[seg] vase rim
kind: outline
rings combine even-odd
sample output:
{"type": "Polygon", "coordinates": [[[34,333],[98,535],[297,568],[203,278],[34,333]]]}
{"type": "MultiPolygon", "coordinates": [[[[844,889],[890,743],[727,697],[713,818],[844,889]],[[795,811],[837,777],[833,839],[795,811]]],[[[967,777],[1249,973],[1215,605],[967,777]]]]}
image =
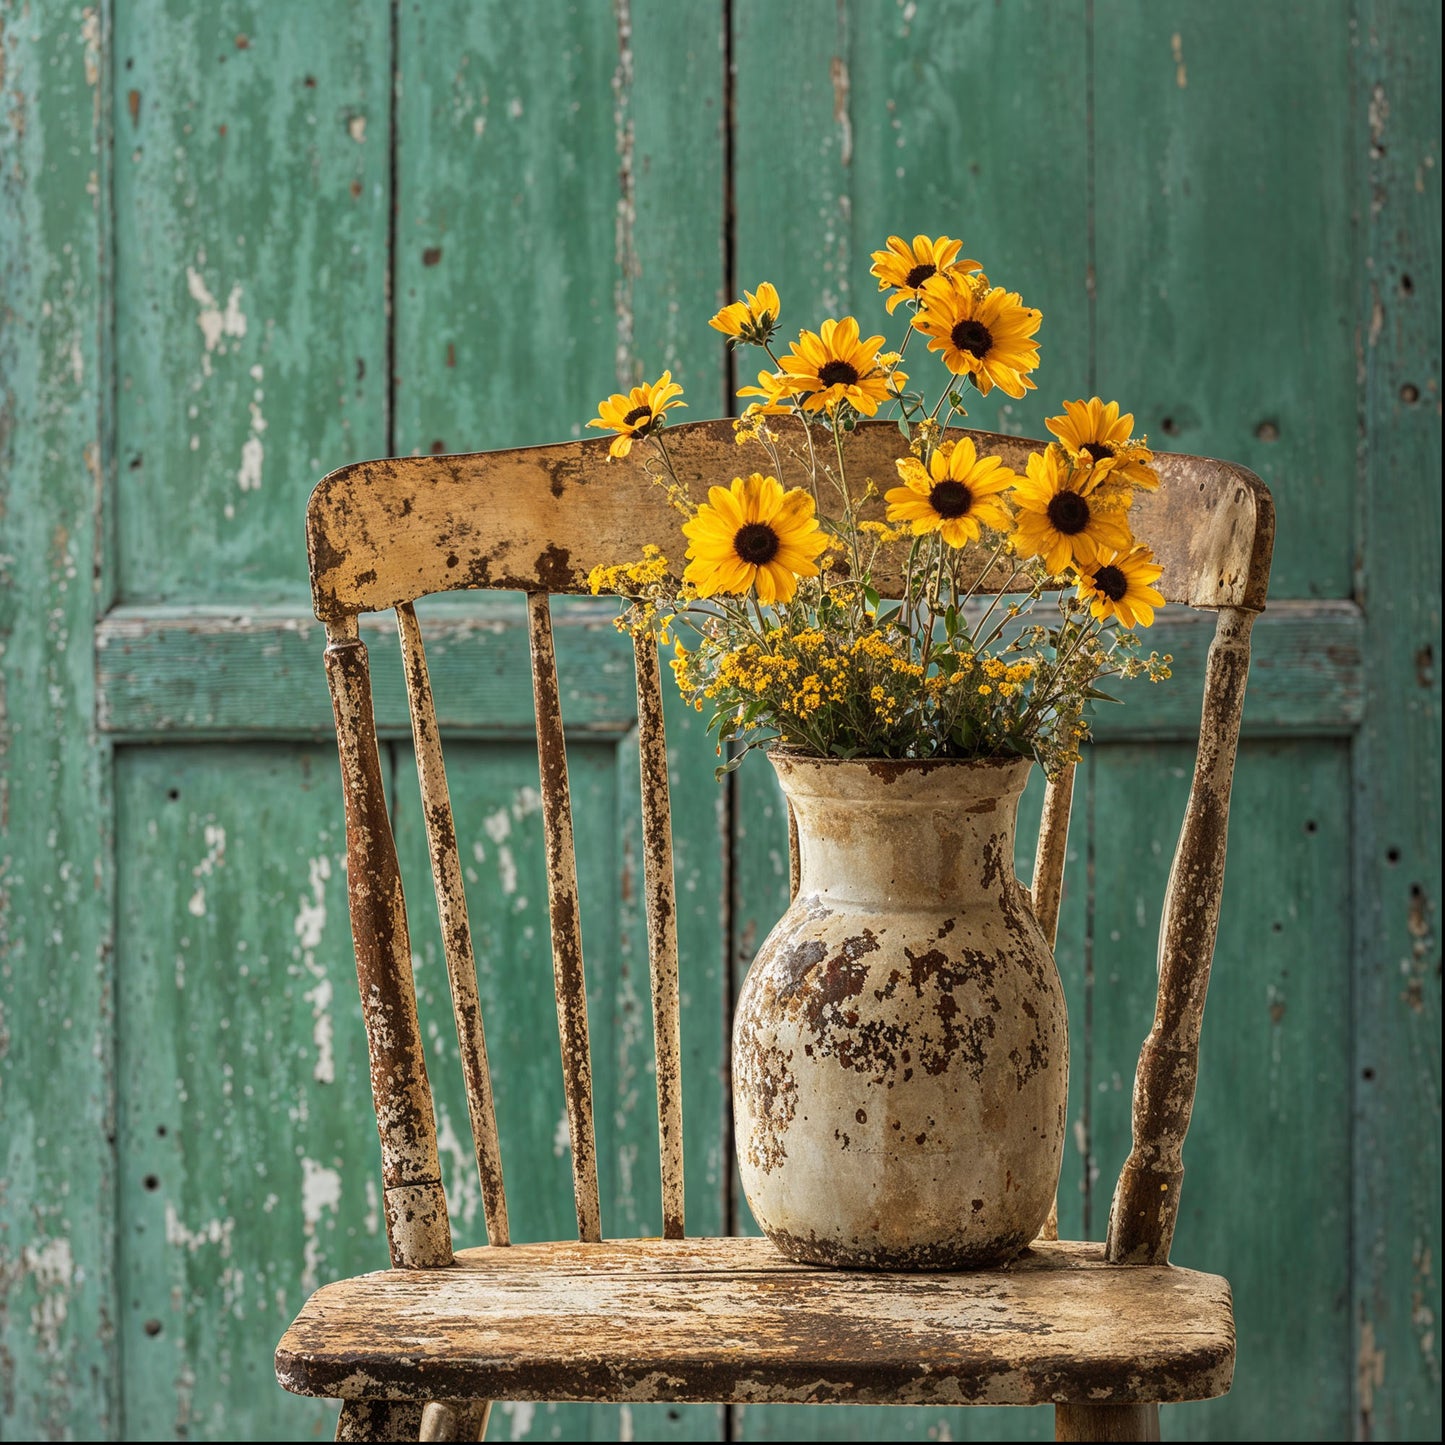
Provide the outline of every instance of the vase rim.
{"type": "Polygon", "coordinates": [[[806,780],[816,780],[826,794],[840,798],[854,796],[881,803],[891,799],[901,803],[918,803],[936,796],[941,783],[952,797],[974,793],[1002,797],[1022,792],[1035,760],[1017,756],[1001,757],[901,759],[872,758],[826,758],[783,747],[769,747],[767,753],[785,788],[810,792],[806,780]]]}

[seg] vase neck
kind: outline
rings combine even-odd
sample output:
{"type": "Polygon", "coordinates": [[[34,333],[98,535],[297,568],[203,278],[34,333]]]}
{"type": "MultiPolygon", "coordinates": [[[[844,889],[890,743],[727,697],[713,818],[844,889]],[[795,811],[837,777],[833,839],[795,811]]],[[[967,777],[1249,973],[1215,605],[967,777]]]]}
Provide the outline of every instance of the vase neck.
{"type": "Polygon", "coordinates": [[[774,763],[797,820],[801,864],[800,893],[829,901],[891,910],[936,909],[997,897],[1014,883],[1014,846],[1017,806],[1031,764],[1026,761],[995,763],[888,764],[775,757],[774,763]]]}

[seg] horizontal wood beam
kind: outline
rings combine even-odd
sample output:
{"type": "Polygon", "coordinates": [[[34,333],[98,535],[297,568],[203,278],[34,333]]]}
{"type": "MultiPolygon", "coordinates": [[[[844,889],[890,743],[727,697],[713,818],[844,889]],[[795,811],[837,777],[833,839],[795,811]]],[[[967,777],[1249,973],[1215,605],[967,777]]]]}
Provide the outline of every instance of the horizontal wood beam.
{"type": "MultiPolygon", "coordinates": [[[[300,606],[232,609],[152,606],[116,608],[96,626],[99,726],[117,738],[331,738],[332,723],[322,667],[324,629],[300,606]]],[[[1245,736],[1338,735],[1352,732],[1361,719],[1362,617],[1350,601],[1273,602],[1257,624],[1244,723],[1245,736]]],[[[510,596],[421,605],[439,722],[444,735],[529,740],[534,729],[524,600],[510,596]]],[[[578,733],[617,734],[631,729],[636,717],[631,645],[612,625],[612,602],[557,599],[555,628],[564,721],[578,733]]],[[[1197,735],[1204,661],[1215,622],[1212,615],[1168,608],[1146,637],[1149,646],[1174,655],[1174,679],[1156,686],[1141,682],[1119,685],[1125,707],[1099,706],[1094,730],[1098,740],[1191,739],[1197,735]]],[[[410,736],[405,689],[392,619],[384,614],[362,618],[362,632],[371,653],[378,732],[387,737],[410,736]]]]}

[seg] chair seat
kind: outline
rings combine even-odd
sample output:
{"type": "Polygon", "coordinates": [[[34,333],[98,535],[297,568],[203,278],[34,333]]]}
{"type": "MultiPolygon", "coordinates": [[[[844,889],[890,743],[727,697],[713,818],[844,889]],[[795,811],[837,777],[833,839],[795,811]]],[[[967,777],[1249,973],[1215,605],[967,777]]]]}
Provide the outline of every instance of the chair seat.
{"type": "Polygon", "coordinates": [[[1109,1266],[1098,1243],[1042,1242],[1002,1269],[958,1274],[908,1274],[826,1270],[787,1261],[765,1239],[719,1238],[536,1244],[462,1251],[450,1269],[381,1271],[324,1286],[311,1297],[277,1348],[277,1376],[286,1389],[305,1395],[347,1398],[603,1401],[996,1404],[1171,1402],[1215,1397],[1231,1386],[1235,1347],[1230,1289],[1225,1279],[1173,1267],[1109,1266]]]}

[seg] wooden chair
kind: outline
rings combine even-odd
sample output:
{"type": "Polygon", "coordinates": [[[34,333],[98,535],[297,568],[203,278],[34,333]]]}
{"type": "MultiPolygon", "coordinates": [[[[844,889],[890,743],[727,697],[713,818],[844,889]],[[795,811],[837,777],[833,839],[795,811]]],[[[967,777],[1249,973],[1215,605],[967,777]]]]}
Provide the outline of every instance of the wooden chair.
{"type": "MultiPolygon", "coordinates": [[[[1156,547],[1168,600],[1219,614],[1206,672],[1199,752],[1162,918],[1156,1015],[1135,1075],[1132,1151],[1118,1179],[1105,1245],[1041,1239],[1020,1260],[994,1271],[947,1275],[866,1274],[793,1265],[760,1239],[687,1239],[684,1232],[678,969],[668,792],[657,645],[636,643],[646,895],[657,1072],[664,1238],[604,1241],[599,1207],[577,876],[548,594],[582,592],[589,567],[635,557],[646,540],[681,559],[680,518],[634,456],[609,463],[606,439],[492,453],[383,460],[342,468],[319,483],[308,505],[308,536],[315,612],[324,625],[345,797],[349,902],[383,1162],[385,1219],[393,1269],[323,1286],[308,1301],[276,1351],[277,1378],[289,1391],[343,1400],[337,1439],[480,1439],[490,1400],[1056,1405],[1057,1439],[1157,1440],[1159,1403],[1213,1398],[1229,1389],[1235,1356],[1228,1283],[1168,1264],[1182,1178],[1181,1149],[1194,1100],[1198,1041],[1222,889],[1229,801],[1254,615],[1264,607],[1274,525],[1270,494],[1254,475],[1220,461],[1161,455],[1161,489],[1136,501],[1136,529],[1156,547]],[[527,593],[555,983],[579,1241],[510,1246],[501,1163],[461,872],[423,643],[412,602],[426,594],[473,587],[527,593]],[[396,609],[433,872],[490,1245],[454,1255],[416,1004],[402,884],[383,790],[360,613],[396,609]]],[[[740,455],[726,421],[667,428],[670,456],[695,495],[737,473],[740,455]]],[[[1050,937],[1057,919],[1072,779],[1059,779],[1047,792],[1034,881],[1035,906],[1050,937]]],[[[850,475],[887,480],[904,442],[894,425],[865,424],[850,442],[850,475]]],[[[979,440],[1020,470],[1036,442],[983,434],[979,440]]]]}

